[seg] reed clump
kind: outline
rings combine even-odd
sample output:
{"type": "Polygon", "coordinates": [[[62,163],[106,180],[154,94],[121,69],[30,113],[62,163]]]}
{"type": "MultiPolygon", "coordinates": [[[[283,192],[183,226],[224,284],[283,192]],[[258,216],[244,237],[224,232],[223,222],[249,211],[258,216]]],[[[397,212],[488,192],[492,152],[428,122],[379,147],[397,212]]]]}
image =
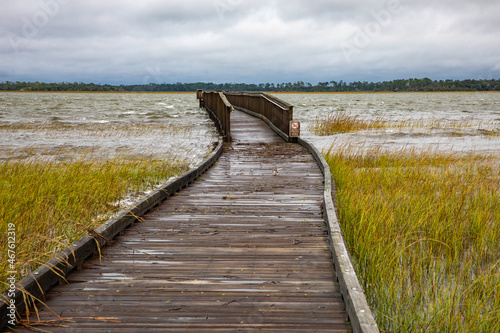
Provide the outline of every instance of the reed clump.
{"type": "MultiPolygon", "coordinates": [[[[188,163],[177,159],[168,160],[153,156],[119,156],[109,159],[88,159],[84,157],[79,160],[60,162],[54,160],[6,161],[0,163],[0,232],[6,236],[9,224],[15,224],[15,270],[20,273],[19,279],[48,260],[55,254],[83,236],[89,228],[94,228],[104,222],[114,212],[120,211],[120,201],[131,195],[139,196],[146,190],[153,189],[155,185],[163,183],[169,178],[180,174],[188,169],[188,163]]],[[[1,255],[0,268],[0,293],[6,290],[8,268],[7,255],[7,237],[1,237],[0,242],[1,255]]]]}
{"type": "Polygon", "coordinates": [[[327,114],[318,116],[309,124],[308,129],[315,134],[321,136],[326,136],[341,133],[349,133],[370,130],[381,131],[389,129],[397,129],[406,132],[432,132],[436,130],[449,129],[459,130],[470,129],[476,129],[477,135],[490,136],[500,136],[500,129],[497,121],[486,121],[478,122],[459,120],[422,119],[404,120],[395,120],[379,116],[379,117],[364,119],[350,111],[342,109],[327,114]]]}
{"type": "Polygon", "coordinates": [[[345,133],[371,129],[386,128],[386,121],[379,118],[368,120],[361,119],[358,115],[355,115],[347,111],[341,110],[339,111],[332,112],[322,116],[318,116],[309,126],[309,130],[317,135],[323,136],[330,135],[337,133],[345,133]]]}
{"type": "Polygon", "coordinates": [[[326,151],[325,156],[337,184],[337,199],[342,228],[362,284],[381,330],[391,332],[500,332],[500,182],[499,157],[482,155],[410,150],[386,151],[380,149],[356,150],[350,143],[326,151]]]}

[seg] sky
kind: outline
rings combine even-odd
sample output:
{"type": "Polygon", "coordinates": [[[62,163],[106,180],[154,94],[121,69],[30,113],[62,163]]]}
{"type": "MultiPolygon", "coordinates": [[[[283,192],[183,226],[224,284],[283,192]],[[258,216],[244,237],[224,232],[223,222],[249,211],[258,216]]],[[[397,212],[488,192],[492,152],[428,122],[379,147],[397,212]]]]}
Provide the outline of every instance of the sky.
{"type": "Polygon", "coordinates": [[[360,81],[377,82],[404,78],[459,79],[499,79],[500,73],[500,0],[190,0],[0,0],[0,81],[80,82],[104,84],[189,83],[195,82],[234,83],[280,83],[302,81],[313,83],[342,80],[346,82],[360,81]]]}

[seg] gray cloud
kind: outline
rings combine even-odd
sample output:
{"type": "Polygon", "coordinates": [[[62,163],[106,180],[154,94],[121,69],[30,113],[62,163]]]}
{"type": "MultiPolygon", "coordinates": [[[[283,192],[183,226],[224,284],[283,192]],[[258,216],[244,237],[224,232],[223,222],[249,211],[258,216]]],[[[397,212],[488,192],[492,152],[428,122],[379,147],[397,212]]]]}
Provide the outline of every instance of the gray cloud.
{"type": "Polygon", "coordinates": [[[500,4],[496,1],[405,0],[369,1],[312,0],[308,2],[296,0],[236,0],[174,1],[146,0],[142,1],[116,0],[24,0],[20,1],[2,1],[0,16],[0,80],[87,81],[104,83],[183,82],[202,81],[225,82],[267,82],[302,81],[357,80],[378,81],[405,77],[458,78],[500,77],[500,21],[500,4]]]}

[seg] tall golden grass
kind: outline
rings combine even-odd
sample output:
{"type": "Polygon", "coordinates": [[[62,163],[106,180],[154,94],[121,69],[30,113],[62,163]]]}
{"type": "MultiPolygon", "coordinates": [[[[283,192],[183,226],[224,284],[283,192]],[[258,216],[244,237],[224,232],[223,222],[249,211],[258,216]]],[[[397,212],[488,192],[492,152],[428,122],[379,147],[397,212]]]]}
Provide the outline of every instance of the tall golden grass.
{"type": "Polygon", "coordinates": [[[60,123],[46,124],[42,123],[38,124],[26,123],[15,123],[11,124],[0,124],[0,131],[7,133],[10,131],[22,131],[26,130],[33,131],[50,131],[56,134],[68,132],[73,136],[77,136],[90,135],[98,137],[134,137],[154,133],[167,133],[171,135],[188,135],[192,133],[192,127],[180,124],[110,124],[106,123],[102,124],[70,124],[60,123]]]}
{"type": "Polygon", "coordinates": [[[452,120],[424,119],[402,120],[396,121],[383,117],[378,117],[369,119],[365,119],[350,111],[341,108],[340,110],[317,116],[309,125],[308,129],[315,134],[321,136],[332,135],[338,133],[347,133],[368,130],[403,129],[407,132],[421,131],[428,132],[438,129],[460,129],[473,128],[479,130],[481,135],[488,136],[500,136],[500,127],[497,121],[488,121],[484,122],[476,121],[452,120]]]}
{"type": "Polygon", "coordinates": [[[499,157],[475,154],[445,153],[404,149],[389,151],[378,149],[358,151],[349,143],[337,148],[330,148],[325,154],[338,188],[337,197],[341,224],[360,279],[381,330],[392,332],[500,332],[500,180],[499,157]]]}
{"type": "Polygon", "coordinates": [[[329,113],[325,115],[319,116],[314,119],[309,126],[309,130],[317,135],[323,136],[326,135],[331,135],[337,133],[343,133],[354,132],[362,130],[385,128],[387,122],[381,118],[379,118],[368,120],[361,119],[360,117],[342,109],[339,111],[329,113]]]}
{"type": "MultiPolygon", "coordinates": [[[[160,157],[150,156],[135,157],[131,156],[120,156],[110,159],[88,159],[84,157],[78,160],[69,162],[57,162],[53,160],[23,161],[17,160],[0,163],[0,232],[6,236],[9,222],[16,225],[16,270],[21,273],[20,278],[51,258],[50,257],[87,233],[87,229],[96,227],[120,209],[120,201],[129,195],[139,195],[144,191],[164,182],[169,178],[180,174],[188,169],[188,163],[180,160],[166,160],[160,157]]],[[[0,292],[6,291],[8,265],[7,258],[7,237],[1,237],[0,242],[1,255],[0,268],[0,292]]]]}

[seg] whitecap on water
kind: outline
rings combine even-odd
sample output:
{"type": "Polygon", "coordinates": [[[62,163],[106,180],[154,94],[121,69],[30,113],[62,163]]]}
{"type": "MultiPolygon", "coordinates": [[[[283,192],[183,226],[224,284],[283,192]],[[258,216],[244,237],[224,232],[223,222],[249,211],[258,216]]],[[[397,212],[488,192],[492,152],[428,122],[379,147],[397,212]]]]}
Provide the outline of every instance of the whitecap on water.
{"type": "Polygon", "coordinates": [[[170,105],[166,103],[162,102],[158,102],[157,105],[163,106],[168,109],[173,109],[174,107],[174,105],[170,105]]]}

